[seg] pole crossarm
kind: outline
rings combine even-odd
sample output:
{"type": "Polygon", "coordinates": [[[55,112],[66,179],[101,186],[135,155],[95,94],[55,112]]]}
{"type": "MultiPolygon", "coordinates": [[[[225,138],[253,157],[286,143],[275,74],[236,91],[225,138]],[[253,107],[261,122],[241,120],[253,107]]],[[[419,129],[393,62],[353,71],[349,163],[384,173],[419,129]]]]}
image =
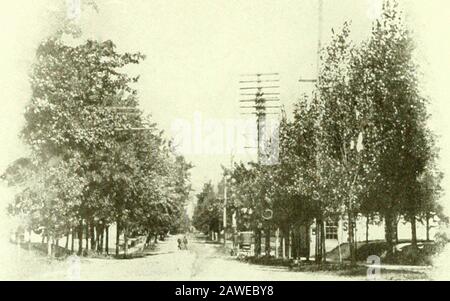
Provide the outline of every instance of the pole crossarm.
{"type": "Polygon", "coordinates": [[[280,82],[280,80],[278,79],[276,80],[263,80],[247,81],[239,81],[239,83],[261,83],[276,82],[280,82]]]}
{"type": "Polygon", "coordinates": [[[253,77],[253,79],[250,78],[239,81],[241,91],[240,96],[254,96],[251,99],[247,98],[238,100],[241,103],[252,103],[255,105],[241,105],[240,108],[246,110],[251,109],[251,112],[242,112],[241,115],[256,115],[257,135],[257,157],[258,163],[261,163],[263,152],[262,148],[264,145],[264,139],[267,130],[266,125],[266,117],[269,115],[280,115],[281,112],[269,112],[268,110],[272,109],[281,110],[281,106],[276,105],[276,102],[280,102],[279,98],[280,94],[278,90],[281,86],[277,85],[268,85],[267,83],[280,83],[279,73],[258,73],[254,74],[250,74],[242,75],[240,76],[253,77]],[[261,78],[264,76],[272,76],[268,78],[261,78]],[[266,104],[271,101],[271,106],[266,104]],[[269,90],[269,93],[265,93],[265,90],[269,90]],[[247,85],[251,83],[255,85],[247,85]],[[255,91],[253,92],[247,92],[245,91],[255,91]]]}
{"type": "MultiPolygon", "coordinates": [[[[257,101],[256,102],[260,103],[269,102],[276,102],[281,100],[277,99],[271,99],[263,98],[257,101]]],[[[254,100],[239,100],[239,102],[254,102],[256,101],[254,100]]]]}
{"type": "Polygon", "coordinates": [[[242,90],[253,90],[258,89],[256,90],[269,89],[277,89],[281,87],[279,86],[260,86],[258,87],[244,87],[239,89],[242,90]]]}
{"type": "MultiPolygon", "coordinates": [[[[241,93],[240,96],[257,96],[261,93],[258,92],[256,93],[241,93]]],[[[265,95],[274,96],[278,96],[281,94],[279,93],[264,93],[260,92],[262,93],[261,96],[265,95]]]]}

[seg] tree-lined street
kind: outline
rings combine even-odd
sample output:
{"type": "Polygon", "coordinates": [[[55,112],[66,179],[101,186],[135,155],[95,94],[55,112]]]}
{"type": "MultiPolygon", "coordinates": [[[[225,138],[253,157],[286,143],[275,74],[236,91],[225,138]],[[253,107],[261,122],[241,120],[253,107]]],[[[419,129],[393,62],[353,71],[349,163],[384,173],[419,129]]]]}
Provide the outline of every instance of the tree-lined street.
{"type": "MultiPolygon", "coordinates": [[[[160,242],[157,250],[148,253],[145,257],[126,260],[100,259],[88,258],[82,259],[79,268],[75,268],[79,273],[73,273],[74,267],[69,260],[50,263],[41,258],[35,257],[31,258],[29,254],[23,253],[19,256],[17,250],[13,249],[9,255],[9,263],[2,263],[4,271],[2,280],[36,280],[59,281],[64,280],[101,281],[128,281],[132,280],[141,281],[270,281],[354,281],[367,280],[366,272],[369,267],[360,267],[356,272],[347,274],[344,270],[340,275],[335,272],[300,272],[284,267],[256,265],[238,261],[225,252],[222,245],[204,241],[204,237],[190,238],[189,249],[185,251],[178,250],[176,241],[178,236],[172,236],[165,242],[160,242]],[[17,261],[10,262],[17,257],[17,261]]],[[[379,279],[392,280],[416,280],[441,279],[445,278],[446,265],[438,264],[436,268],[426,267],[388,266],[382,272],[379,279]]]]}
{"type": "MultiPolygon", "coordinates": [[[[217,193],[212,183],[206,183],[201,193],[197,195],[198,202],[193,219],[194,225],[206,233],[222,231],[221,225],[231,225],[223,219],[237,219],[236,226],[226,228],[230,232],[254,232],[254,256],[269,255],[270,241],[276,232],[279,237],[276,248],[285,250],[278,257],[309,260],[312,253],[317,264],[325,263],[328,251],[325,241],[334,237],[338,244],[347,243],[350,262],[354,265],[365,258],[358,257],[357,225],[359,220],[366,219],[366,241],[369,245],[370,226],[383,223],[385,245],[368,255],[377,255],[386,261],[399,263],[396,247],[399,243],[398,227],[401,222],[410,224],[408,261],[416,264],[440,248],[439,243],[423,252],[418,246],[417,228],[419,223],[426,224],[426,241],[432,241],[430,222],[444,226],[448,221],[440,202],[442,195],[441,181],[443,176],[437,164],[439,156],[435,136],[428,126],[427,98],[421,91],[417,64],[414,59],[414,41],[396,1],[384,1],[381,17],[374,21],[369,37],[361,43],[351,39],[351,23],[345,22],[340,30],[332,30],[331,41],[320,50],[319,76],[312,96],[305,96],[296,102],[292,119],[284,114],[280,122],[279,135],[266,142],[266,148],[277,149],[277,163],[262,165],[260,155],[257,162],[237,163],[223,171],[224,179],[230,177],[228,186],[227,217],[221,217],[223,181],[217,184],[217,193]],[[326,225],[346,223],[344,231],[335,236],[328,234],[326,225]],[[315,239],[315,251],[311,250],[311,239],[315,239]],[[262,243],[267,253],[262,254],[262,243]],[[264,216],[270,211],[270,219],[264,216]],[[341,239],[345,230],[346,239],[341,239]]],[[[435,240],[447,241],[443,235],[435,240]]]]}
{"type": "MultiPolygon", "coordinates": [[[[172,137],[152,114],[159,111],[141,109],[144,103],[153,103],[153,98],[144,99],[138,87],[141,81],[140,67],[147,61],[157,64],[154,54],[128,50],[111,39],[86,38],[77,16],[71,14],[59,19],[57,29],[37,43],[29,74],[30,95],[23,112],[23,124],[19,136],[27,151],[0,173],[1,180],[11,193],[7,208],[8,216],[14,223],[5,257],[6,276],[27,280],[360,280],[383,274],[389,279],[426,279],[433,274],[431,265],[438,254],[446,249],[449,220],[445,213],[443,179],[437,136],[430,125],[429,103],[433,101],[422,88],[421,65],[416,58],[416,39],[397,0],[383,0],[379,12],[362,38],[355,38],[351,18],[330,29],[329,38],[323,41],[324,2],[320,0],[313,3],[318,16],[317,75],[298,82],[311,84],[311,91],[295,96],[278,93],[282,83],[279,72],[234,76],[239,85],[241,108],[251,109],[251,118],[256,121],[256,147],[245,144],[244,149],[256,148],[256,159],[234,159],[234,149],[230,150],[231,164],[218,161],[204,169],[222,168],[214,180],[205,177],[193,181],[192,172],[202,172],[182,150],[185,140],[194,141],[195,155],[206,156],[202,147],[213,153],[225,142],[216,140],[213,122],[204,124],[205,133],[186,126],[172,137]],[[274,131],[268,127],[270,114],[276,115],[277,126],[274,131]],[[280,106],[282,96],[288,99],[292,107],[280,106]],[[402,225],[408,227],[406,238],[399,234],[402,225]],[[381,264],[384,268],[368,274],[372,267],[381,264]],[[196,143],[200,140],[209,142],[199,147],[196,143]]],[[[93,2],[68,1],[68,6],[80,12],[102,10],[93,2]]],[[[213,101],[206,94],[200,105],[205,110],[213,101]]],[[[188,94],[180,89],[176,102],[188,94]]],[[[229,87],[228,79],[222,79],[222,86],[229,87]]],[[[230,129],[220,128],[223,136],[230,129]]],[[[163,87],[156,85],[154,94],[163,87]]],[[[174,77],[180,71],[171,69],[174,77]]]]}

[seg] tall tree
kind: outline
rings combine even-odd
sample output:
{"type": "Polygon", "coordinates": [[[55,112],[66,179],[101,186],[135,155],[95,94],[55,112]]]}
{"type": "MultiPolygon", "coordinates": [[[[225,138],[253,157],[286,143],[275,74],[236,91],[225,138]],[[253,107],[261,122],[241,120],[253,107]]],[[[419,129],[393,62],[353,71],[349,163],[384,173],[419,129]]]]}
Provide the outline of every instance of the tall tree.
{"type": "Polygon", "coordinates": [[[29,164],[26,179],[33,179],[38,185],[24,191],[34,193],[17,199],[19,206],[28,206],[24,200],[28,199],[42,207],[41,213],[65,226],[57,226],[41,216],[40,225],[58,239],[61,231],[68,233],[71,228],[77,228],[79,239],[79,253],[82,254],[82,240],[85,232],[86,247],[90,246],[93,251],[102,250],[103,232],[111,223],[117,223],[119,234],[123,232],[127,252],[127,240],[130,234],[142,229],[167,233],[183,216],[185,204],[190,192],[189,173],[191,166],[183,158],[174,154],[169,143],[149,118],[144,118],[138,107],[137,91],[132,86],[139,78],[130,76],[122,70],[131,64],[137,64],[145,57],[139,53],[118,53],[114,44],[110,41],[103,42],[93,41],[82,42],[75,46],[67,45],[57,36],[44,40],[38,48],[31,76],[32,99],[25,112],[25,126],[21,135],[32,150],[33,164],[29,164]],[[40,197],[36,197],[38,188],[42,192],[40,197]],[[62,213],[53,211],[61,207],[62,213]],[[78,189],[73,189],[68,185],[75,185],[78,189]]]}
{"type": "Polygon", "coordinates": [[[334,34],[332,41],[325,49],[323,57],[323,62],[318,84],[319,98],[323,108],[320,121],[321,127],[321,164],[328,170],[333,170],[332,175],[326,177],[326,183],[325,187],[328,192],[328,197],[343,200],[341,208],[345,208],[348,222],[348,239],[351,262],[356,264],[355,236],[355,223],[359,205],[358,201],[361,188],[366,185],[365,181],[369,165],[364,162],[370,150],[364,147],[364,141],[366,133],[367,122],[370,112],[370,104],[366,98],[362,97],[359,82],[358,55],[349,38],[350,30],[346,22],[341,33],[334,34]]]}
{"type": "Polygon", "coordinates": [[[222,207],[222,205],[214,190],[214,186],[210,183],[205,183],[202,190],[197,196],[197,204],[194,210],[193,220],[193,224],[196,229],[205,233],[219,232],[222,207]]]}
{"type": "Polygon", "coordinates": [[[365,89],[364,95],[371,103],[371,135],[367,141],[370,146],[376,162],[374,177],[376,184],[372,188],[378,196],[378,207],[385,220],[386,240],[389,245],[389,254],[393,252],[396,228],[396,220],[401,215],[411,222],[413,244],[416,244],[416,220],[424,205],[425,198],[419,196],[423,185],[421,180],[432,162],[435,155],[432,137],[427,127],[428,115],[426,111],[426,100],[421,93],[418,76],[418,67],[414,60],[414,53],[415,45],[411,34],[405,25],[396,1],[384,1],[382,16],[375,21],[370,38],[362,47],[360,63],[360,67],[363,71],[360,77],[365,89]]]}

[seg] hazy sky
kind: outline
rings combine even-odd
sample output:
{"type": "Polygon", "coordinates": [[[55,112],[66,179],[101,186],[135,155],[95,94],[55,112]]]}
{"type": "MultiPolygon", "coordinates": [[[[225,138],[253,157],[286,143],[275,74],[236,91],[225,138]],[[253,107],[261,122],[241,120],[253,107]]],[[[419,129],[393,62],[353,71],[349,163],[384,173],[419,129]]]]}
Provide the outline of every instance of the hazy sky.
{"type": "MultiPolygon", "coordinates": [[[[199,117],[223,124],[244,118],[239,107],[239,75],[243,73],[264,72],[279,72],[281,80],[281,100],[287,111],[291,110],[292,104],[307,87],[298,85],[298,77],[310,77],[315,75],[318,28],[317,23],[317,0],[282,0],[278,1],[256,0],[158,0],[97,0],[99,12],[87,9],[82,12],[80,21],[86,37],[113,40],[121,51],[140,51],[147,55],[147,60],[132,71],[142,75],[138,86],[142,107],[148,113],[166,130],[168,136],[174,135],[172,126],[180,119],[190,122],[194,132],[199,117]]],[[[22,112],[30,96],[28,74],[37,44],[51,32],[59,22],[53,15],[65,7],[65,0],[24,0],[2,1],[0,11],[0,40],[3,46],[0,52],[0,85],[3,105],[0,114],[0,171],[25,152],[17,134],[23,125],[22,112]]],[[[447,100],[450,84],[450,4],[445,0],[410,0],[401,2],[418,42],[417,56],[422,64],[424,91],[430,98],[431,127],[440,137],[442,170],[450,176],[450,107],[447,100]]],[[[370,30],[371,18],[377,14],[377,0],[324,0],[324,41],[329,37],[332,28],[339,28],[345,20],[352,20],[353,36],[356,40],[364,39],[370,30]]],[[[229,164],[231,156],[224,151],[219,155],[200,153],[186,156],[197,166],[192,170],[194,187],[198,188],[206,181],[220,178],[220,164],[229,164]]],[[[202,124],[200,136],[204,139],[221,138],[208,124],[202,124]]],[[[249,160],[253,157],[235,154],[235,160],[249,160]]],[[[447,175],[443,186],[449,191],[450,179],[447,175]]]]}

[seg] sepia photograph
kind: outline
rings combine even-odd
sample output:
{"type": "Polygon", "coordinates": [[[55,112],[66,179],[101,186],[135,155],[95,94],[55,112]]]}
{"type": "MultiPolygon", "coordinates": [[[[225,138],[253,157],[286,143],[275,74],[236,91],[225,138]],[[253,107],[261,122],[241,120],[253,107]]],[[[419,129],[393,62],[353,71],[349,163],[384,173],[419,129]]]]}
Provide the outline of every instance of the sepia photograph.
{"type": "Polygon", "coordinates": [[[14,0],[0,0],[0,79],[2,102],[0,113],[0,281],[121,281],[184,282],[169,293],[176,296],[274,296],[278,287],[269,285],[235,286],[225,284],[232,281],[266,282],[335,281],[450,281],[450,1],[441,0],[14,0]],[[213,281],[224,284],[216,289],[188,284],[197,281],[213,281]]]}

